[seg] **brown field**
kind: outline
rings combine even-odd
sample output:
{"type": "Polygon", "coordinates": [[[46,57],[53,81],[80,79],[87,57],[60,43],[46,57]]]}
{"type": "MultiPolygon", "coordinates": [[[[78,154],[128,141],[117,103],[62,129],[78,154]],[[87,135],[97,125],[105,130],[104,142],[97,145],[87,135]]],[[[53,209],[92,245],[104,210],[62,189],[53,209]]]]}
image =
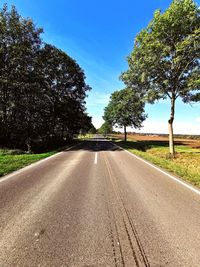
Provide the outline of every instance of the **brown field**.
{"type": "MultiPolygon", "coordinates": [[[[168,142],[168,136],[162,135],[156,135],[138,134],[127,134],[127,139],[135,141],[159,141],[168,142]]],[[[188,136],[184,136],[182,137],[175,137],[175,144],[180,145],[184,145],[188,146],[192,148],[200,148],[200,137],[196,139],[192,139],[192,138],[188,136]]],[[[122,134],[113,134],[111,136],[114,138],[124,139],[124,135],[122,134]]]]}

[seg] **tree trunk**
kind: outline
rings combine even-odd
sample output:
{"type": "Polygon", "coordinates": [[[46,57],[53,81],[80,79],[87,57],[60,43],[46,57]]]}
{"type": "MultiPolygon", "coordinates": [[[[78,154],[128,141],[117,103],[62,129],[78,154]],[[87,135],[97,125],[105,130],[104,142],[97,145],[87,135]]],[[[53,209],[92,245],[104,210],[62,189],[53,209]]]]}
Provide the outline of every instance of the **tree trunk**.
{"type": "Polygon", "coordinates": [[[173,129],[173,125],[175,110],[175,97],[172,97],[171,102],[171,110],[170,119],[168,121],[169,138],[169,147],[170,157],[174,158],[175,156],[174,141],[173,129]]]}
{"type": "Polygon", "coordinates": [[[62,129],[61,134],[62,142],[64,139],[64,125],[62,125],[62,129]]]}
{"type": "Polygon", "coordinates": [[[124,126],[124,137],[125,141],[127,141],[127,137],[126,126],[124,126]]]}
{"type": "Polygon", "coordinates": [[[31,139],[29,138],[28,137],[26,142],[27,148],[27,153],[31,154],[30,153],[32,152],[31,139]]]}

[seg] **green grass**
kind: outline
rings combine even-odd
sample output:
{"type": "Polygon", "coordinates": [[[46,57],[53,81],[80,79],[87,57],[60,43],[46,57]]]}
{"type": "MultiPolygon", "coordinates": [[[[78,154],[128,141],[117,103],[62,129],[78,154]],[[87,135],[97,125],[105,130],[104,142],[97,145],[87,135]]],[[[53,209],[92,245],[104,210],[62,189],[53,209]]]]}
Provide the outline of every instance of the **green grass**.
{"type": "Polygon", "coordinates": [[[17,151],[17,154],[13,154],[15,153],[14,150],[0,150],[0,176],[3,176],[9,173],[19,169],[32,163],[50,156],[56,153],[56,151],[46,152],[48,153],[34,154],[25,154],[22,152],[21,151],[21,155],[19,151],[17,151]]]}
{"type": "Polygon", "coordinates": [[[129,141],[125,142],[120,140],[116,140],[115,142],[122,147],[135,154],[149,161],[158,166],[163,168],[172,173],[180,177],[194,185],[200,187],[200,149],[194,149],[190,147],[183,145],[175,145],[176,152],[176,156],[174,160],[169,157],[168,146],[168,142],[152,141],[129,141]]]}
{"type": "Polygon", "coordinates": [[[17,149],[0,149],[0,177],[19,169],[26,166],[45,158],[46,158],[60,151],[62,151],[66,149],[70,146],[80,143],[83,140],[75,139],[70,142],[70,143],[63,147],[58,148],[54,150],[45,152],[43,153],[37,153],[29,154],[24,151],[17,149]]]}

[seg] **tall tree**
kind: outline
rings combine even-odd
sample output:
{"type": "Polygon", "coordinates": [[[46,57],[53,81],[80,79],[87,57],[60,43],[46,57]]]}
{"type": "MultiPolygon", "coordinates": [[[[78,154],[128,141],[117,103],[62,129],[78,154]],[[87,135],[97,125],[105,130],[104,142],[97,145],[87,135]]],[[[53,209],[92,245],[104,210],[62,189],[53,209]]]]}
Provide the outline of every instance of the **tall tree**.
{"type": "Polygon", "coordinates": [[[42,43],[40,36],[42,29],[36,28],[32,20],[22,18],[13,6],[10,12],[5,4],[0,13],[0,144],[26,148],[30,151],[33,146],[53,144],[59,145],[66,140],[73,138],[73,135],[79,133],[81,128],[91,129],[91,118],[86,114],[85,101],[87,92],[90,88],[85,81],[85,74],[78,64],[64,52],[51,45],[42,43]]]}
{"type": "Polygon", "coordinates": [[[44,92],[46,100],[46,103],[48,103],[47,110],[46,126],[48,129],[48,133],[52,136],[56,136],[60,135],[62,139],[64,135],[73,136],[74,133],[78,133],[80,129],[84,126],[83,118],[85,118],[85,99],[87,92],[90,88],[85,82],[85,75],[83,71],[77,63],[64,52],[51,45],[47,44],[43,47],[40,53],[39,62],[39,67],[42,73],[45,78],[44,83],[44,92]]]}
{"type": "Polygon", "coordinates": [[[135,91],[130,88],[125,88],[125,89],[118,91],[116,91],[111,95],[109,104],[108,105],[105,109],[103,119],[113,125],[116,125],[124,128],[125,142],[127,139],[127,133],[126,128],[129,126],[136,128],[140,128],[142,124],[146,117],[144,113],[144,103],[140,98],[135,92],[135,91]]]}
{"type": "Polygon", "coordinates": [[[85,136],[88,132],[89,133],[90,130],[93,126],[92,122],[92,118],[90,116],[89,117],[87,113],[82,113],[81,115],[80,113],[80,118],[79,122],[80,122],[79,132],[80,134],[85,136]]]}
{"type": "Polygon", "coordinates": [[[200,88],[200,45],[200,10],[193,0],[174,0],[168,9],[163,13],[159,10],[156,11],[152,20],[146,29],[142,30],[136,37],[133,51],[128,58],[129,70],[122,74],[122,79],[128,86],[133,88],[138,92],[150,103],[154,103],[156,100],[169,98],[171,103],[171,110],[170,117],[168,121],[170,154],[173,158],[175,154],[173,134],[173,126],[175,111],[175,103],[178,96],[184,101],[188,101],[194,97],[200,88]]]}
{"type": "Polygon", "coordinates": [[[0,117],[2,132],[5,141],[11,140],[14,142],[19,143],[19,135],[30,148],[30,136],[35,134],[38,127],[37,121],[38,111],[34,103],[40,102],[40,87],[38,83],[36,65],[36,57],[41,45],[40,33],[42,33],[42,29],[36,28],[31,19],[24,19],[19,15],[14,6],[9,13],[7,6],[5,4],[3,8],[0,12],[0,52],[1,56],[0,69],[0,108],[1,112],[0,117]]]}

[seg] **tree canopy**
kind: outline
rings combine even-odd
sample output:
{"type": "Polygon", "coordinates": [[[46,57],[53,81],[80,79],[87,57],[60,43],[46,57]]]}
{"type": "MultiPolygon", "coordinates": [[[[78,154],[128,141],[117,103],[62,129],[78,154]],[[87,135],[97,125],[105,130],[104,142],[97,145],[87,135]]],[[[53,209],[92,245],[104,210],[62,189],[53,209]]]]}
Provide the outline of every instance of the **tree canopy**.
{"type": "Polygon", "coordinates": [[[136,92],[130,88],[126,88],[119,91],[116,91],[111,95],[109,103],[107,107],[105,108],[103,117],[105,121],[109,122],[110,124],[114,126],[115,125],[120,127],[124,127],[125,139],[126,141],[126,127],[130,126],[135,128],[136,129],[141,127],[142,126],[142,122],[145,120],[146,116],[144,113],[144,103],[138,94],[134,93],[136,92]]]}
{"type": "Polygon", "coordinates": [[[35,26],[31,19],[25,19],[20,16],[14,6],[9,12],[6,4],[0,11],[0,144],[5,146],[21,147],[30,150],[35,147],[43,146],[51,144],[58,144],[70,139],[83,128],[91,129],[91,118],[87,115],[85,105],[85,97],[90,88],[85,81],[85,74],[78,64],[64,52],[51,45],[43,43],[41,37],[42,29],[35,26]]]}
{"type": "Polygon", "coordinates": [[[98,133],[105,135],[112,133],[112,129],[113,131],[112,126],[108,121],[105,121],[98,130],[98,133]]]}
{"type": "Polygon", "coordinates": [[[170,146],[170,153],[174,156],[173,125],[175,109],[175,101],[179,96],[183,101],[188,102],[193,99],[198,99],[200,86],[200,12],[198,6],[191,0],[174,0],[168,9],[163,13],[159,10],[156,11],[152,20],[147,27],[138,34],[135,40],[134,48],[128,59],[129,68],[121,77],[127,86],[136,91],[150,103],[154,103],[156,100],[169,98],[171,102],[171,114],[168,122],[169,126],[170,146]]]}

